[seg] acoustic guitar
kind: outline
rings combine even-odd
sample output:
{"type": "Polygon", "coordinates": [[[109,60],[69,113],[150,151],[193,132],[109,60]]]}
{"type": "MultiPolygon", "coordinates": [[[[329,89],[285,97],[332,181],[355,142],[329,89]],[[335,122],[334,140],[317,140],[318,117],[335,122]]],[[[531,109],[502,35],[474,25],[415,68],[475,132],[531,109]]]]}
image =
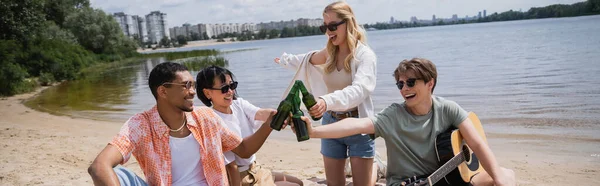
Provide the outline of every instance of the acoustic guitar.
{"type": "MultiPolygon", "coordinates": [[[[463,138],[458,129],[454,128],[440,134],[436,138],[436,153],[438,157],[438,162],[442,166],[426,178],[418,179],[410,183],[406,183],[403,185],[414,186],[422,186],[427,185],[432,186],[439,181],[444,181],[448,185],[457,186],[468,185],[474,175],[484,170],[480,164],[479,160],[463,139],[463,138]]],[[[468,118],[471,120],[473,125],[482,139],[487,143],[487,140],[483,128],[479,119],[475,113],[469,112],[468,118]]]]}

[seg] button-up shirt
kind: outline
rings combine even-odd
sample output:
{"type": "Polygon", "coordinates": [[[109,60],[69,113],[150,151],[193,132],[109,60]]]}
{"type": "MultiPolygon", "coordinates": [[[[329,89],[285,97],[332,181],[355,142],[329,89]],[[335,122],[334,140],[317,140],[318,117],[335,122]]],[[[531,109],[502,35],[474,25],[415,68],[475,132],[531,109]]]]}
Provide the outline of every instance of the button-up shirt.
{"type": "MultiPolygon", "coordinates": [[[[172,165],[169,143],[169,128],[162,120],[159,114],[156,105],[153,108],[142,113],[137,114],[132,117],[124,124],[119,133],[110,143],[119,149],[124,158],[122,164],[127,162],[131,154],[136,158],[145,175],[149,185],[163,185],[170,186],[172,183],[171,171],[172,165]]],[[[187,127],[191,132],[200,145],[201,162],[208,185],[228,185],[223,152],[229,151],[235,148],[241,143],[242,139],[238,136],[224,127],[222,119],[214,113],[213,109],[206,107],[194,107],[194,111],[185,113],[187,120],[187,127]]]]}

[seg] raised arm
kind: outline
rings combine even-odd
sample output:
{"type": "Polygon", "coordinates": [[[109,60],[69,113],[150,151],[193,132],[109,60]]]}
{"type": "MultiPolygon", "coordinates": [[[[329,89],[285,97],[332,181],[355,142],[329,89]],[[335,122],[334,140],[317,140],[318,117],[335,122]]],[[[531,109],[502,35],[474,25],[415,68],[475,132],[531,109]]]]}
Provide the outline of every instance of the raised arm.
{"type": "Polygon", "coordinates": [[[272,112],[277,111],[274,109],[269,109],[261,108],[256,112],[255,117],[254,119],[260,121],[266,121],[269,117],[272,112]]]}
{"type": "Polygon", "coordinates": [[[119,181],[117,176],[113,169],[116,166],[123,161],[123,157],[117,148],[110,144],[103,149],[93,162],[88,169],[88,172],[91,176],[95,185],[118,185],[119,181]]]}
{"type": "Polygon", "coordinates": [[[303,116],[302,120],[307,123],[307,127],[309,134],[310,138],[340,138],[357,134],[371,134],[375,133],[374,125],[371,119],[367,118],[347,118],[334,123],[317,127],[312,128],[311,122],[308,118],[303,116]]]}
{"type": "Polygon", "coordinates": [[[295,55],[293,54],[283,53],[281,57],[274,58],[274,62],[280,65],[285,68],[292,69],[290,70],[295,70],[299,67],[303,60],[305,56],[311,54],[309,53],[314,53],[316,54],[312,55],[309,61],[311,64],[316,65],[324,64],[326,62],[327,54],[326,50],[324,49],[323,49],[319,51],[311,51],[307,53],[295,55]]]}
{"type": "Polygon", "coordinates": [[[310,60],[309,62],[314,65],[321,65],[326,63],[327,58],[328,54],[326,50],[326,48],[323,49],[317,52],[313,55],[312,55],[310,60]]]}
{"type": "Polygon", "coordinates": [[[272,131],[273,130],[269,125],[272,119],[276,112],[276,110],[272,110],[268,118],[255,133],[243,139],[243,140],[236,148],[232,150],[235,154],[242,158],[249,158],[259,150],[262,146],[272,131]]]}

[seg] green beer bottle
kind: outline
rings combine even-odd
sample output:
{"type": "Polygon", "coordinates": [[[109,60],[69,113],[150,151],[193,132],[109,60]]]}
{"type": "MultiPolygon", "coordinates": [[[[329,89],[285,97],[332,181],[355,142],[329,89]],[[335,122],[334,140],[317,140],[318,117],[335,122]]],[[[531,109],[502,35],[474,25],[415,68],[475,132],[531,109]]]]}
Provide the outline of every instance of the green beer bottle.
{"type": "Polygon", "coordinates": [[[270,124],[270,127],[275,130],[280,131],[283,126],[285,120],[289,117],[291,111],[292,113],[294,106],[293,100],[295,96],[296,97],[297,87],[293,86],[288,94],[285,99],[281,101],[277,109],[277,112],[270,124]]]}
{"type": "Polygon", "coordinates": [[[300,142],[310,139],[307,128],[306,124],[300,117],[304,115],[302,111],[298,110],[297,111],[292,117],[292,121],[294,125],[294,128],[296,132],[297,141],[300,142]]]}
{"type": "MultiPolygon", "coordinates": [[[[302,94],[302,101],[306,107],[306,108],[310,110],[310,108],[311,108],[317,103],[313,95],[309,92],[307,90],[302,81],[298,80],[297,79],[295,83],[297,87],[298,86],[302,94]]],[[[315,121],[317,121],[321,119],[321,117],[316,118],[313,116],[310,117],[315,121]]]]}
{"type": "Polygon", "coordinates": [[[285,99],[281,101],[277,109],[277,112],[270,124],[270,127],[275,130],[280,131],[283,125],[285,120],[289,117],[289,115],[292,110],[293,105],[292,104],[289,100],[285,99]]]}

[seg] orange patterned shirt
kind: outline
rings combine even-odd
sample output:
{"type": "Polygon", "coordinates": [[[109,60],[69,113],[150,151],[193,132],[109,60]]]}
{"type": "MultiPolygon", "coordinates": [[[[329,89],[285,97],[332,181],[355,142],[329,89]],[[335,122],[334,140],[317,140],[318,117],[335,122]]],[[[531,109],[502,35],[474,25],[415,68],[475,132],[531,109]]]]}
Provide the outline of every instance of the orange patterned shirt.
{"type": "MultiPolygon", "coordinates": [[[[171,169],[171,158],[169,142],[169,129],[160,117],[156,105],[153,108],[142,113],[136,114],[127,121],[121,129],[119,134],[109,143],[118,148],[123,156],[123,164],[127,162],[131,154],[136,158],[145,175],[149,185],[162,185],[169,186],[172,184],[171,169]]],[[[208,184],[217,186],[228,185],[223,152],[230,151],[236,147],[241,143],[242,139],[234,133],[223,127],[222,119],[214,113],[213,109],[206,107],[194,107],[193,112],[186,112],[187,126],[200,145],[201,161],[206,179],[208,184]]]]}

